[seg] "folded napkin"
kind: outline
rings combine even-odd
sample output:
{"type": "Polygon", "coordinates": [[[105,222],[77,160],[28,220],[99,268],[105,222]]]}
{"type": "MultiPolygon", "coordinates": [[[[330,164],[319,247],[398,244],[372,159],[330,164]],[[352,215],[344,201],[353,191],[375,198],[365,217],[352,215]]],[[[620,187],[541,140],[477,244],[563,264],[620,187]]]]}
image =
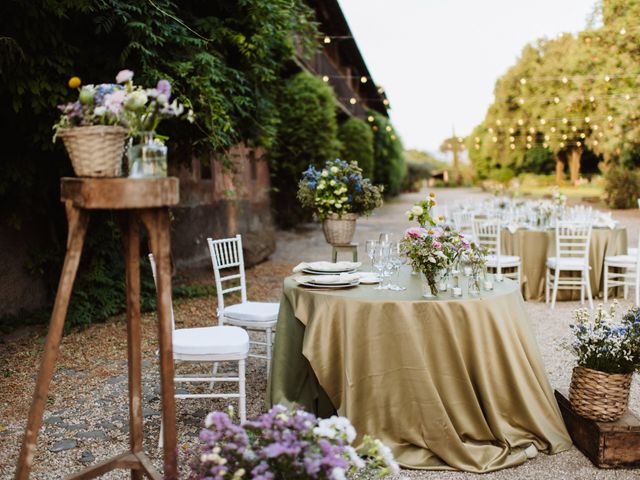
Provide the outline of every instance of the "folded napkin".
{"type": "Polygon", "coordinates": [[[613,230],[616,227],[617,223],[611,216],[610,214],[600,213],[594,222],[594,226],[601,227],[606,227],[613,230]]]}
{"type": "Polygon", "coordinates": [[[518,230],[519,226],[517,223],[509,223],[507,227],[510,233],[513,234],[518,230]]]}
{"type": "Polygon", "coordinates": [[[356,281],[360,278],[358,274],[342,274],[338,275],[334,275],[302,276],[296,278],[297,283],[312,283],[320,285],[340,284],[351,283],[356,281]]]}
{"type": "Polygon", "coordinates": [[[361,266],[361,262],[353,262],[343,261],[334,263],[326,261],[320,261],[316,262],[303,262],[294,267],[293,272],[296,273],[306,269],[321,272],[341,272],[347,270],[355,270],[361,266]]]}

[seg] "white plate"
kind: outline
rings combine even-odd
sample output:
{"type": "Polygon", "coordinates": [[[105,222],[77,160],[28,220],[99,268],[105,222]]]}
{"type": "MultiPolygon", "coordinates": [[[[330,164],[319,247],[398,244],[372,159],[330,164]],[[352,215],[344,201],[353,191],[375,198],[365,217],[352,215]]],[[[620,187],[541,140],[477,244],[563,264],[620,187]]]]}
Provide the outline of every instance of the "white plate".
{"type": "Polygon", "coordinates": [[[350,288],[356,286],[360,284],[360,280],[356,280],[347,284],[321,284],[309,282],[299,282],[299,285],[309,287],[318,288],[322,288],[322,289],[326,288],[337,289],[350,288]]]}
{"type": "Polygon", "coordinates": [[[353,269],[349,270],[333,271],[317,271],[309,269],[303,269],[302,272],[314,275],[338,275],[342,273],[354,273],[358,270],[353,269]]]}
{"type": "Polygon", "coordinates": [[[381,282],[381,278],[379,276],[375,275],[362,275],[360,278],[360,283],[365,284],[377,284],[381,282]]]}

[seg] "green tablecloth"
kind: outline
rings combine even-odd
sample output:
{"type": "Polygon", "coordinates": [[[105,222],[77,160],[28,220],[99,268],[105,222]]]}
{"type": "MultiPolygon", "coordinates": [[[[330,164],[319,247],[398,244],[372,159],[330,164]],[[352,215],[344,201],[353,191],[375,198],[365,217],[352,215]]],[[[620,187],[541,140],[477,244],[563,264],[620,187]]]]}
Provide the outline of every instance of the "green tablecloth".
{"type": "Polygon", "coordinates": [[[555,453],[568,449],[571,444],[543,368],[536,342],[530,329],[522,298],[515,283],[507,280],[492,292],[473,298],[425,300],[421,298],[420,278],[403,271],[400,283],[408,286],[405,292],[379,291],[370,286],[360,286],[349,290],[317,291],[300,288],[292,277],[285,279],[266,403],[298,404],[323,417],[336,411],[352,420],[360,436],[366,433],[376,436],[390,446],[401,466],[420,469],[459,469],[474,472],[486,472],[523,463],[527,459],[522,449],[532,443],[541,451],[555,453]]]}
{"type": "MultiPolygon", "coordinates": [[[[543,301],[545,297],[545,283],[546,261],[548,256],[555,256],[555,230],[531,230],[521,229],[513,233],[505,229],[501,234],[502,254],[520,256],[522,262],[521,271],[522,289],[524,298],[528,300],[538,300],[543,301]]],[[[591,237],[589,261],[591,268],[590,282],[593,295],[597,296],[601,292],[603,279],[602,275],[605,256],[623,254],[627,253],[627,232],[625,228],[610,229],[606,228],[593,228],[591,237]]],[[[558,290],[558,300],[579,299],[579,289],[574,290],[558,290]]]]}

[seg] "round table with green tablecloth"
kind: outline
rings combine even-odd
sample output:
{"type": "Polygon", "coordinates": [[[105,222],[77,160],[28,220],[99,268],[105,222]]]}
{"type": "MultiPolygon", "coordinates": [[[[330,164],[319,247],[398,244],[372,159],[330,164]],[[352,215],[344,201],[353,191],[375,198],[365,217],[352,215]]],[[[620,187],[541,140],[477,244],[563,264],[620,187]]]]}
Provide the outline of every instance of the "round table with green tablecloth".
{"type": "Polygon", "coordinates": [[[480,297],[453,298],[447,292],[434,299],[423,299],[420,276],[412,276],[405,267],[398,282],[408,288],[404,291],[377,290],[370,284],[342,290],[316,290],[300,287],[293,276],[285,279],[267,395],[267,404],[297,404],[321,416],[328,416],[336,412],[349,418],[360,436],[369,434],[379,438],[391,448],[398,462],[405,467],[420,469],[458,469],[473,472],[486,472],[520,464],[526,461],[525,448],[533,443],[540,451],[552,454],[568,449],[571,445],[546,375],[517,284],[509,280],[496,284],[495,290],[481,293],[480,297]]]}
{"type": "MultiPolygon", "coordinates": [[[[504,229],[501,236],[502,254],[520,256],[522,264],[521,269],[522,292],[525,299],[544,301],[545,295],[545,283],[546,261],[549,256],[555,256],[555,231],[551,229],[519,229],[514,232],[504,229]]],[[[593,228],[590,244],[589,262],[591,269],[590,281],[593,294],[597,296],[602,291],[604,256],[627,254],[627,232],[625,228],[593,228]]],[[[579,289],[574,290],[558,290],[558,300],[579,299],[579,289]]]]}

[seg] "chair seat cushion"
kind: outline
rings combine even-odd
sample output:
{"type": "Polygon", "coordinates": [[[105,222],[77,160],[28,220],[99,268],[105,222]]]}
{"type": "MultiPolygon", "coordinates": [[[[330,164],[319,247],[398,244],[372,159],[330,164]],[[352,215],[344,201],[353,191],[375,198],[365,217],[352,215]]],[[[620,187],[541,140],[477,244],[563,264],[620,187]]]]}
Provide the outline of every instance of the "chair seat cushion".
{"type": "Polygon", "coordinates": [[[226,307],[221,313],[225,318],[244,321],[257,322],[268,322],[277,320],[279,309],[279,303],[261,302],[246,302],[226,307]]]}
{"type": "Polygon", "coordinates": [[[240,327],[228,326],[215,326],[213,327],[189,328],[177,329],[173,331],[173,350],[175,354],[190,355],[207,355],[244,354],[248,353],[249,347],[249,337],[246,331],[240,327]]]}
{"type": "Polygon", "coordinates": [[[585,262],[583,258],[559,258],[560,262],[556,257],[547,257],[547,267],[554,269],[558,267],[565,270],[583,270],[585,266],[585,262]]]}
{"type": "Polygon", "coordinates": [[[612,264],[632,267],[636,265],[637,257],[629,255],[616,255],[614,256],[605,256],[605,260],[608,264],[612,264]]]}
{"type": "MultiPolygon", "coordinates": [[[[520,256],[504,255],[499,255],[501,267],[516,266],[520,264],[520,256]]],[[[498,262],[498,258],[495,254],[487,255],[487,266],[492,267],[496,267],[498,262]]]]}

